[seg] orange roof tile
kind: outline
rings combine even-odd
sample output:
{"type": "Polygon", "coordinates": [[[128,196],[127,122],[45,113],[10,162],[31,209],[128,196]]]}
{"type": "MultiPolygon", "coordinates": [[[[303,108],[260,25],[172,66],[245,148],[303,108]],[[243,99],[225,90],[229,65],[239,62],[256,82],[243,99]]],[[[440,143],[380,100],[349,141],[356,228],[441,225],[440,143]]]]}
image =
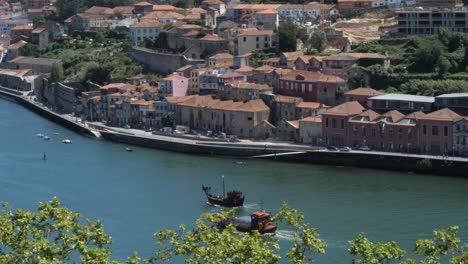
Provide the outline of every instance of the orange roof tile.
{"type": "Polygon", "coordinates": [[[251,83],[243,81],[234,81],[228,84],[228,85],[234,88],[239,89],[244,89],[261,90],[272,90],[272,87],[269,86],[264,84],[251,83]]]}
{"type": "Polygon", "coordinates": [[[338,83],[343,83],[346,81],[345,80],[338,76],[325,74],[318,71],[307,71],[293,70],[280,77],[282,78],[280,79],[293,80],[299,80],[314,81],[319,82],[338,83]]]}
{"type": "Polygon", "coordinates": [[[445,108],[440,110],[424,115],[426,116],[420,117],[420,119],[429,120],[451,121],[457,121],[464,118],[453,111],[447,108],[445,108]]]}
{"type": "Polygon", "coordinates": [[[307,122],[320,123],[322,122],[322,118],[320,114],[319,116],[315,116],[307,117],[303,119],[299,120],[299,122],[307,122]]]}
{"type": "Polygon", "coordinates": [[[276,95],[274,99],[274,102],[283,103],[292,103],[296,104],[301,102],[304,100],[300,97],[294,97],[290,96],[276,95]]]}
{"type": "Polygon", "coordinates": [[[367,96],[373,96],[382,95],[383,93],[378,91],[371,88],[357,88],[352,90],[351,90],[345,93],[346,95],[350,95],[367,96]]]}
{"type": "Polygon", "coordinates": [[[353,102],[347,102],[334,107],[326,111],[324,114],[334,115],[347,116],[356,115],[362,113],[365,109],[363,106],[356,101],[351,101],[353,102]]]}

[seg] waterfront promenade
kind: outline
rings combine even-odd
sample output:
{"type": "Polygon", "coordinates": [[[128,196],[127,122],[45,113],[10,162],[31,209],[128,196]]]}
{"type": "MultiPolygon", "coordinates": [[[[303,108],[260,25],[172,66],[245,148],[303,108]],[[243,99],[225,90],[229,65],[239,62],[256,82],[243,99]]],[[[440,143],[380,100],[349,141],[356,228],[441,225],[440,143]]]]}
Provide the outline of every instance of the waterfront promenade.
{"type": "Polygon", "coordinates": [[[14,99],[20,104],[33,111],[53,121],[81,134],[120,143],[177,152],[190,154],[205,155],[228,156],[245,158],[272,159],[281,161],[342,166],[364,167],[390,170],[417,171],[419,167],[418,163],[423,160],[428,160],[433,163],[423,172],[453,176],[463,176],[468,168],[468,158],[460,157],[426,155],[392,152],[366,151],[355,150],[345,151],[334,151],[321,147],[283,142],[276,142],[241,140],[237,142],[230,142],[225,139],[212,139],[212,138],[147,132],[142,130],[110,127],[98,122],[87,122],[68,114],[60,114],[55,112],[47,106],[36,101],[34,96],[27,92],[23,93],[0,87],[0,93],[14,99]]]}

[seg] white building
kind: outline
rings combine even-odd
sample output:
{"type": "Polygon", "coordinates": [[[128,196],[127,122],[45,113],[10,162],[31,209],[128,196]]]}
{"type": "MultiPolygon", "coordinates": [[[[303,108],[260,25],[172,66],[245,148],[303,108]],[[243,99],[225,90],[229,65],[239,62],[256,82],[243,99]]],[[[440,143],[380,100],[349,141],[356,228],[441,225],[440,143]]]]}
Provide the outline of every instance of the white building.
{"type": "Polygon", "coordinates": [[[161,23],[157,21],[153,20],[148,20],[141,22],[137,23],[130,26],[130,36],[132,43],[139,43],[145,40],[146,39],[154,39],[158,37],[161,31],[162,27],[161,23]]]}
{"type": "Polygon", "coordinates": [[[33,26],[33,21],[28,19],[3,19],[5,20],[0,20],[0,31],[1,33],[10,34],[12,28],[13,28],[17,26],[33,26]]]}
{"type": "Polygon", "coordinates": [[[338,11],[334,5],[321,5],[317,2],[311,2],[305,5],[299,4],[283,4],[277,8],[279,19],[282,21],[288,20],[301,22],[302,21],[307,21],[314,20],[318,19],[320,15],[321,9],[327,12],[324,16],[331,15],[338,15],[338,11]]]}

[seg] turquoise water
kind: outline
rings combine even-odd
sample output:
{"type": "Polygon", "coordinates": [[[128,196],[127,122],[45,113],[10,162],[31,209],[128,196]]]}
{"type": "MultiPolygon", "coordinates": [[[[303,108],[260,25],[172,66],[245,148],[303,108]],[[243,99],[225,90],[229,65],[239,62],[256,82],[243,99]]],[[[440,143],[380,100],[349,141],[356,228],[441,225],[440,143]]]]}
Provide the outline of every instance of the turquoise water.
{"type": "MultiPolygon", "coordinates": [[[[397,240],[409,250],[415,239],[430,235],[433,229],[457,224],[461,227],[461,237],[468,242],[468,219],[466,211],[468,203],[468,180],[462,179],[350,168],[281,163],[247,160],[246,164],[238,165],[235,159],[193,156],[134,147],[134,152],[126,152],[124,145],[88,138],[67,130],[9,101],[0,100],[0,200],[5,200],[15,207],[35,208],[38,201],[50,200],[54,196],[58,196],[66,206],[81,212],[90,219],[103,219],[107,231],[114,239],[113,249],[117,259],[124,259],[136,250],[144,257],[150,257],[155,247],[153,233],[159,229],[174,228],[183,223],[190,226],[201,213],[218,209],[206,205],[200,184],[209,183],[219,192],[220,175],[224,174],[228,188],[240,189],[246,193],[247,213],[260,208],[259,203],[263,199],[265,209],[276,211],[284,200],[304,212],[309,223],[316,228],[328,246],[326,255],[318,258],[318,263],[337,263],[350,262],[347,252],[348,242],[363,231],[373,240],[397,240]],[[45,141],[36,137],[37,132],[51,136],[52,141],[45,141]],[[68,145],[60,143],[65,138],[71,139],[74,144],[68,145]],[[42,160],[43,152],[47,152],[47,161],[42,160]]],[[[280,237],[286,246],[289,232],[280,226],[280,237]]]]}

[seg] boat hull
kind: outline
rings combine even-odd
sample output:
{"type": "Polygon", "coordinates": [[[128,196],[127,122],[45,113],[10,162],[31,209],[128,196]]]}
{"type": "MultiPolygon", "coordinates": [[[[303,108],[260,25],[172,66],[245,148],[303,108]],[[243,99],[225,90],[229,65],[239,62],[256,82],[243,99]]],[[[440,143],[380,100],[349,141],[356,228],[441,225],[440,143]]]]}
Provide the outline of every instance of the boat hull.
{"type": "Polygon", "coordinates": [[[219,197],[209,196],[207,198],[209,203],[213,205],[218,205],[224,207],[242,207],[244,202],[244,197],[243,197],[239,199],[232,199],[219,197]]]}

